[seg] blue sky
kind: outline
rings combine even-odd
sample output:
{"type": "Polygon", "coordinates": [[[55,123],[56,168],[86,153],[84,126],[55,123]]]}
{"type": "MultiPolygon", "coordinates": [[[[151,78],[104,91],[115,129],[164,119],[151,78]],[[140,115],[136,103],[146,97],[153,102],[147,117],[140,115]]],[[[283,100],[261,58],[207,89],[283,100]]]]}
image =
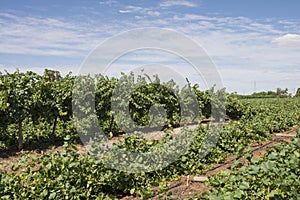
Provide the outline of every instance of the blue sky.
{"type": "MultiPolygon", "coordinates": [[[[173,29],[184,34],[194,40],[204,48],[215,64],[219,72],[225,86],[229,92],[250,93],[265,90],[274,90],[278,87],[289,88],[290,93],[300,86],[300,2],[296,0],[249,1],[241,0],[163,0],[155,1],[137,0],[133,1],[115,0],[79,0],[69,1],[53,0],[49,1],[31,0],[24,1],[8,0],[1,0],[0,5],[0,72],[4,69],[13,70],[18,67],[23,71],[28,70],[42,72],[45,67],[56,69],[65,74],[69,71],[77,72],[81,64],[86,57],[98,44],[115,35],[135,28],[156,27],[173,29]]],[[[141,55],[139,59],[150,60],[149,56],[141,55]]],[[[132,58],[128,60],[128,67],[133,62],[132,58]]],[[[202,82],[195,78],[191,82],[202,82]]],[[[125,68],[120,67],[117,71],[121,71],[125,68]]],[[[156,62],[161,61],[156,57],[156,62]]]]}

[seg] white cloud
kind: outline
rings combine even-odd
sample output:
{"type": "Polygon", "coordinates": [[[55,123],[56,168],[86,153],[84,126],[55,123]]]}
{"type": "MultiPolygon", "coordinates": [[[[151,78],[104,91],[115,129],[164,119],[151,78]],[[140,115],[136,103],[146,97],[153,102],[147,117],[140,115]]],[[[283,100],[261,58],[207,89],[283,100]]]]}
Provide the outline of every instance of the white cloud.
{"type": "Polygon", "coordinates": [[[197,4],[184,0],[168,0],[163,2],[159,5],[162,7],[180,6],[193,7],[197,7],[197,4]]]}
{"type": "Polygon", "coordinates": [[[280,46],[295,46],[299,47],[300,43],[300,35],[298,34],[285,34],[285,35],[278,37],[272,40],[272,42],[280,46]]]}
{"type": "Polygon", "coordinates": [[[110,6],[114,4],[117,4],[119,2],[115,0],[108,0],[106,1],[100,1],[99,4],[102,5],[106,5],[110,6]]]}
{"type": "Polygon", "coordinates": [[[123,9],[119,10],[119,13],[125,14],[128,13],[140,13],[138,14],[148,15],[152,17],[158,17],[160,16],[160,12],[153,10],[155,8],[149,7],[151,8],[145,8],[137,6],[127,6],[123,9]]]}
{"type": "Polygon", "coordinates": [[[186,14],[184,15],[181,17],[180,17],[177,15],[176,14],[173,18],[174,20],[185,21],[203,20],[216,20],[219,18],[215,17],[211,17],[202,15],[190,14],[186,14]]]}
{"type": "Polygon", "coordinates": [[[160,16],[160,12],[156,11],[148,11],[147,13],[148,15],[157,17],[160,16]]]}
{"type": "Polygon", "coordinates": [[[264,22],[265,23],[260,23],[252,19],[245,17],[241,16],[233,17],[214,17],[202,15],[190,14],[186,14],[182,16],[177,15],[173,16],[173,20],[180,21],[183,23],[189,22],[193,22],[191,24],[197,23],[201,23],[205,22],[215,25],[208,28],[220,28],[224,30],[228,29],[229,28],[235,30],[245,31],[260,32],[272,33],[276,34],[281,33],[281,32],[275,29],[272,24],[264,22]]]}
{"type": "Polygon", "coordinates": [[[134,11],[130,10],[119,10],[119,13],[132,13],[134,11]]]}
{"type": "MultiPolygon", "coordinates": [[[[19,54],[34,55],[57,56],[64,56],[73,57],[86,55],[90,50],[94,48],[95,43],[99,42],[103,39],[96,35],[100,28],[91,29],[91,27],[83,24],[53,18],[33,17],[21,17],[16,15],[4,13],[0,13],[0,44],[0,53],[8,53],[19,54]]],[[[110,30],[108,27],[106,30],[110,30]]]]}
{"type": "Polygon", "coordinates": [[[126,6],[125,9],[122,9],[118,11],[121,13],[128,13],[141,12],[145,11],[145,9],[141,7],[135,6],[126,6]]]}
{"type": "Polygon", "coordinates": [[[142,20],[141,19],[145,18],[145,16],[142,16],[136,15],[134,18],[138,20],[142,20]]]}
{"type": "Polygon", "coordinates": [[[278,23],[286,25],[293,25],[295,22],[290,21],[286,20],[279,20],[278,23]]]}

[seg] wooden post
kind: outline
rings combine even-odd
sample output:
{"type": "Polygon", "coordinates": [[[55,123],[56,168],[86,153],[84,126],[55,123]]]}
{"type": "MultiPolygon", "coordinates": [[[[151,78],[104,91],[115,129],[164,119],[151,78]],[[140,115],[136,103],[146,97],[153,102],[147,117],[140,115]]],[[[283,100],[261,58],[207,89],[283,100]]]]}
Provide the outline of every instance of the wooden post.
{"type": "Polygon", "coordinates": [[[283,137],[296,137],[296,134],[288,134],[280,133],[276,133],[276,136],[283,137]]]}
{"type": "Polygon", "coordinates": [[[19,128],[18,135],[18,148],[20,151],[23,147],[23,141],[22,126],[22,121],[23,120],[19,119],[18,124],[18,130],[19,128]]]}
{"type": "Polygon", "coordinates": [[[53,125],[51,137],[51,139],[53,143],[54,144],[56,137],[55,133],[57,122],[57,118],[56,116],[53,124],[53,125]]]}
{"type": "Polygon", "coordinates": [[[194,176],[192,179],[192,181],[199,182],[201,182],[208,181],[208,177],[204,176],[194,176]]]}

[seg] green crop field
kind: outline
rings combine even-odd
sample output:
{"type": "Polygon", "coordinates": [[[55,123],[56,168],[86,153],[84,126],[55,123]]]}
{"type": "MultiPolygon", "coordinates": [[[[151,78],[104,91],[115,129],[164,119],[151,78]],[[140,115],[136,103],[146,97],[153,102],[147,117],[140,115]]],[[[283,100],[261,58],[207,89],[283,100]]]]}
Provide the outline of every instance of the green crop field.
{"type": "MultiPolygon", "coordinates": [[[[47,74],[41,75],[30,72],[23,73],[18,71],[12,73],[0,73],[0,135],[1,163],[13,162],[9,168],[0,167],[0,199],[88,199],[149,198],[174,199],[174,195],[181,199],[180,194],[173,194],[169,183],[190,175],[207,175],[209,180],[204,183],[207,190],[192,194],[183,198],[196,199],[300,199],[300,139],[298,135],[269,148],[263,156],[255,157],[250,144],[262,145],[264,142],[271,141],[275,133],[283,133],[290,130],[298,131],[300,123],[300,98],[295,97],[275,98],[240,98],[223,90],[213,90],[201,91],[198,85],[189,84],[180,88],[171,80],[165,83],[161,82],[158,77],[140,77],[134,81],[134,74],[123,75],[118,79],[97,75],[94,95],[84,92],[83,97],[91,95],[94,99],[97,122],[109,139],[122,138],[113,146],[126,151],[142,153],[150,152],[175,139],[172,131],[183,122],[196,123],[207,118],[218,123],[227,119],[222,127],[213,124],[205,125],[200,123],[196,129],[188,130],[185,134],[193,135],[193,140],[188,149],[173,162],[166,166],[154,171],[132,173],[115,169],[106,165],[103,160],[97,158],[91,153],[83,153],[79,151],[81,145],[76,122],[72,108],[77,102],[73,102],[75,82],[78,78],[86,83],[91,80],[91,77],[77,77],[69,74],[63,78],[57,75],[54,79],[47,74]],[[135,89],[128,103],[129,116],[137,125],[156,128],[162,121],[165,133],[160,140],[148,140],[142,137],[142,129],[132,134],[124,134],[124,128],[131,128],[130,120],[122,115],[117,115],[111,107],[113,92],[117,85],[129,86],[135,89]],[[201,158],[201,148],[207,135],[219,138],[210,152],[201,158]],[[207,173],[217,165],[223,163],[234,155],[233,163],[229,169],[212,174],[207,173]],[[50,142],[52,146],[63,144],[59,150],[53,147],[41,153],[27,150],[33,146],[50,142]],[[165,115],[152,116],[149,110],[156,104],[165,109],[165,115]],[[11,151],[17,152],[25,149],[16,155],[17,162],[10,158],[4,158],[11,151]],[[220,114],[215,116],[212,112],[215,108],[220,114]],[[242,157],[248,162],[240,162],[242,157]],[[181,106],[181,101],[186,106],[181,106]],[[220,135],[215,134],[220,130],[220,135]],[[196,103],[197,107],[192,107],[196,103]]],[[[80,107],[78,113],[84,116],[91,111],[80,107]]],[[[93,126],[88,117],[82,126],[93,126]]],[[[131,161],[121,156],[118,162],[123,163],[131,161]]],[[[164,166],[158,160],[154,160],[156,166],[164,166]]]]}

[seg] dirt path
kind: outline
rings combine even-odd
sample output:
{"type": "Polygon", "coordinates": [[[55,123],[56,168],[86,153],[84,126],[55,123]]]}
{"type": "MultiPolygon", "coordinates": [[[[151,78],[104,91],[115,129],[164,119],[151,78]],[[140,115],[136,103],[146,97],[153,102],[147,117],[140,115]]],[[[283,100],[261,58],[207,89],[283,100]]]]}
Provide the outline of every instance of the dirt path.
{"type": "MultiPolygon", "coordinates": [[[[2,171],[6,171],[10,174],[12,172],[11,168],[19,162],[22,157],[22,156],[26,155],[30,157],[38,156],[46,152],[53,151],[53,152],[57,151],[61,151],[63,148],[63,142],[59,141],[61,142],[56,142],[55,144],[49,143],[37,144],[33,144],[25,148],[24,150],[20,151],[16,148],[9,149],[7,150],[0,150],[0,172],[2,171]],[[54,147],[54,149],[50,150],[49,147],[54,147]]],[[[164,131],[153,131],[145,133],[144,134],[144,138],[148,140],[161,140],[163,137],[165,133],[164,131]]],[[[124,135],[126,134],[124,134],[112,138],[112,139],[108,140],[107,145],[106,143],[107,148],[111,147],[113,144],[124,140],[124,135]]],[[[86,153],[88,152],[89,146],[83,146],[77,143],[76,147],[81,154],[86,153]]],[[[179,128],[175,128],[169,133],[175,136],[179,134],[180,134],[181,130],[183,127],[177,127],[179,128]]],[[[195,124],[190,124],[187,126],[189,130],[193,130],[197,128],[199,124],[197,123],[193,123],[195,124]]],[[[204,125],[209,121],[204,121],[203,125],[204,125]]],[[[131,134],[133,133],[128,133],[131,134]]]]}

